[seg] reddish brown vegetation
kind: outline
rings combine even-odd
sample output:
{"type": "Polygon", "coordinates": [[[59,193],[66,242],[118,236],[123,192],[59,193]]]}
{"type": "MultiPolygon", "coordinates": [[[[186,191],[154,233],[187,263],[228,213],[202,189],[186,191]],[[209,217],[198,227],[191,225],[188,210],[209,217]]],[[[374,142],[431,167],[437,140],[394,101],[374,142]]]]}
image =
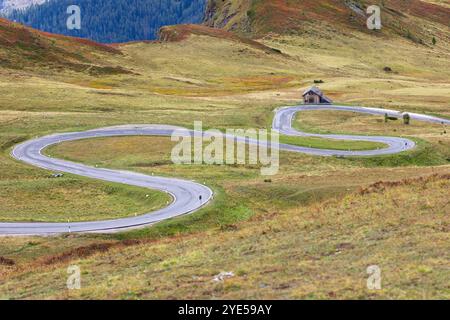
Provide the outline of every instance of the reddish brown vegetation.
{"type": "Polygon", "coordinates": [[[404,14],[408,14],[426,19],[430,21],[438,22],[447,26],[450,26],[450,9],[445,7],[430,3],[424,2],[420,0],[410,0],[406,1],[402,0],[390,0],[386,3],[388,8],[392,8],[403,13],[404,14]]]}
{"type": "Polygon", "coordinates": [[[39,261],[39,264],[48,265],[70,261],[75,259],[84,258],[93,255],[97,253],[103,253],[108,251],[113,248],[124,247],[140,244],[142,242],[138,240],[124,240],[126,241],[118,242],[95,243],[85,246],[80,247],[67,251],[57,255],[46,257],[41,261],[39,261]]]}
{"type": "Polygon", "coordinates": [[[169,26],[161,28],[159,35],[160,41],[167,42],[181,41],[187,39],[191,34],[198,35],[209,36],[217,38],[224,39],[235,42],[239,43],[243,43],[248,45],[254,48],[264,51],[268,53],[276,53],[281,54],[281,52],[257,42],[250,39],[240,37],[235,34],[221,29],[217,29],[199,25],[194,25],[191,24],[187,25],[183,25],[169,26]]]}
{"type": "Polygon", "coordinates": [[[450,180],[450,174],[441,175],[435,174],[430,176],[411,179],[405,179],[398,181],[379,181],[373,184],[368,187],[360,189],[359,192],[360,195],[364,195],[366,194],[382,192],[389,188],[414,184],[419,183],[425,184],[433,181],[445,179],[446,180],[450,180]]]}
{"type": "Polygon", "coordinates": [[[114,54],[121,54],[120,50],[111,46],[101,44],[85,39],[76,38],[52,34],[35,30],[13,22],[0,18],[0,65],[7,68],[22,70],[28,67],[45,66],[57,69],[66,69],[78,72],[87,72],[94,75],[103,74],[113,74],[130,73],[122,67],[105,65],[105,60],[99,57],[114,54]]]}
{"type": "MultiPolygon", "coordinates": [[[[323,21],[332,24],[349,24],[351,15],[351,11],[345,6],[343,2],[339,2],[330,0],[310,0],[296,1],[273,0],[269,1],[261,1],[254,9],[256,13],[254,21],[255,31],[260,34],[269,32],[284,33],[297,29],[305,22],[323,21]]],[[[363,19],[359,18],[359,23],[363,23],[363,19]]]]}
{"type": "Polygon", "coordinates": [[[20,24],[12,22],[6,19],[0,18],[0,45],[4,45],[13,46],[22,44],[23,45],[33,45],[38,46],[44,49],[50,49],[50,45],[54,44],[50,39],[55,39],[64,41],[66,46],[86,46],[112,53],[120,53],[120,51],[113,47],[105,44],[102,44],[86,39],[71,37],[40,31],[26,27],[20,24]]]}
{"type": "Polygon", "coordinates": [[[211,0],[208,18],[205,24],[212,26],[216,25],[223,26],[229,30],[238,30],[244,34],[256,37],[261,37],[271,33],[286,34],[303,30],[320,33],[327,24],[332,30],[357,30],[379,36],[381,35],[396,34],[422,43],[421,39],[425,40],[429,33],[424,27],[417,23],[414,17],[442,24],[446,26],[450,26],[450,8],[417,0],[373,0],[369,1],[363,0],[352,3],[347,1],[325,0],[306,0],[298,1],[276,0],[240,0],[249,7],[248,14],[243,14],[239,22],[227,25],[227,21],[243,12],[230,12],[231,0],[211,0]],[[383,28],[381,32],[370,32],[366,26],[366,17],[365,10],[367,6],[375,4],[380,5],[383,12],[383,28]]]}

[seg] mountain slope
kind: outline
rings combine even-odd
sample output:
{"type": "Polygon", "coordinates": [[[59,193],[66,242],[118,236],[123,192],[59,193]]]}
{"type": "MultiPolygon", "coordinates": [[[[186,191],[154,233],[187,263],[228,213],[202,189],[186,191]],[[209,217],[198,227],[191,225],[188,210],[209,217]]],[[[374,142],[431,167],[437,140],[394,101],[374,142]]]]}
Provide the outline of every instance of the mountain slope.
{"type": "Polygon", "coordinates": [[[382,9],[382,22],[384,27],[381,33],[388,35],[400,35],[418,42],[430,36],[430,31],[437,32],[450,26],[450,7],[426,1],[416,0],[405,1],[401,0],[368,1],[364,0],[303,0],[299,1],[273,0],[210,0],[206,12],[205,25],[222,28],[235,31],[239,33],[254,37],[260,37],[272,32],[281,34],[296,33],[306,30],[317,30],[318,26],[338,30],[357,29],[367,33],[366,22],[367,18],[365,12],[369,5],[378,4],[382,9]]]}
{"type": "MultiPolygon", "coordinates": [[[[383,30],[374,34],[388,36],[401,36],[414,42],[431,44],[433,37],[449,39],[450,15],[450,7],[445,1],[433,0],[292,0],[172,0],[168,1],[146,0],[52,0],[24,11],[13,11],[8,18],[44,31],[92,39],[101,42],[120,42],[155,39],[160,26],[189,23],[199,23],[203,20],[206,26],[232,31],[242,36],[258,38],[271,33],[286,34],[309,32],[325,34],[330,30],[334,32],[346,32],[356,30],[368,33],[366,25],[366,9],[369,5],[378,4],[382,9],[382,18],[383,30]],[[68,30],[66,26],[66,8],[74,3],[82,8],[82,30],[68,30]]],[[[4,0],[11,8],[11,3],[17,6],[24,6],[35,2],[39,3],[43,0],[4,0]]]]}
{"type": "Polygon", "coordinates": [[[221,29],[212,28],[200,25],[189,24],[187,25],[180,25],[166,26],[161,28],[158,34],[160,41],[165,42],[180,41],[184,40],[193,35],[202,36],[212,37],[218,39],[222,39],[237,43],[248,45],[250,47],[261,50],[269,54],[282,54],[279,50],[269,47],[259,42],[255,41],[251,39],[241,37],[231,32],[226,31],[221,29]]]}
{"type": "Polygon", "coordinates": [[[96,43],[88,40],[50,34],[38,31],[4,19],[0,18],[0,67],[11,69],[22,70],[32,69],[34,71],[42,71],[48,69],[63,69],[75,71],[87,71],[92,74],[96,74],[127,73],[127,71],[119,67],[109,65],[105,63],[105,57],[119,55],[121,54],[119,50],[109,46],[96,43]]]}
{"type": "Polygon", "coordinates": [[[47,0],[0,0],[0,14],[6,14],[14,10],[19,9],[19,10],[28,8],[29,7],[34,4],[41,4],[47,0]]]}

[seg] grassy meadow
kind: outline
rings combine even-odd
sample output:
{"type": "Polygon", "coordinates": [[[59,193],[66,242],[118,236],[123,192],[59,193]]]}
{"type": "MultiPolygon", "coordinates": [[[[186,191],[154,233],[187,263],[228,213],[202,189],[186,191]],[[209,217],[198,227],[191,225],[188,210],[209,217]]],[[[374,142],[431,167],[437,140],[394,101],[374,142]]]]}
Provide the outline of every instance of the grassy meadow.
{"type": "MultiPolygon", "coordinates": [[[[213,203],[196,213],[130,232],[104,235],[67,235],[55,237],[0,238],[0,298],[354,298],[448,298],[448,256],[448,205],[450,146],[449,131],[440,126],[413,122],[410,126],[373,117],[330,111],[310,111],[298,115],[295,126],[313,132],[383,134],[409,137],[418,142],[418,149],[397,155],[368,158],[329,158],[282,152],[280,173],[270,179],[260,176],[259,166],[175,166],[170,161],[171,139],[159,137],[125,137],[85,140],[65,143],[45,150],[49,155],[99,166],[202,181],[212,187],[216,194],[213,203]],[[366,290],[366,267],[373,264],[379,264],[383,273],[383,290],[375,292],[366,290]],[[67,265],[78,264],[82,270],[82,290],[76,292],[65,289],[67,265]],[[234,278],[215,284],[210,279],[221,271],[234,271],[234,278]]],[[[302,89],[319,79],[325,82],[319,86],[334,100],[344,104],[383,107],[450,117],[450,63],[448,47],[441,43],[434,47],[419,45],[402,38],[369,37],[362,33],[343,35],[329,31],[328,37],[317,37],[312,28],[309,34],[284,36],[267,36],[260,42],[283,53],[271,53],[237,41],[194,35],[183,41],[163,43],[133,43],[119,46],[120,54],[104,54],[103,61],[130,72],[98,75],[64,69],[0,69],[0,221],[57,221],[113,218],[147,212],[164,205],[167,200],[161,193],[67,175],[60,179],[48,179],[50,173],[10,159],[9,153],[14,144],[40,135],[124,124],[167,124],[192,127],[194,121],[203,121],[204,128],[269,128],[275,107],[299,104],[302,89]],[[392,67],[393,72],[384,72],[384,66],[392,67]]],[[[306,138],[283,138],[285,142],[309,146],[362,150],[379,147],[373,144],[306,138]]]]}
{"type": "MultiPolygon", "coordinates": [[[[450,274],[447,267],[448,251],[442,250],[448,242],[448,217],[449,203],[446,196],[450,181],[448,175],[394,183],[381,183],[343,198],[255,216],[248,221],[213,230],[207,230],[183,237],[173,237],[156,241],[142,241],[131,244],[102,242],[84,247],[78,251],[70,250],[64,255],[29,262],[24,269],[37,268],[39,272],[27,273],[21,277],[6,274],[5,281],[0,286],[3,298],[34,298],[81,299],[98,298],[131,299],[183,299],[187,298],[264,299],[276,298],[315,299],[357,298],[362,299],[393,298],[409,299],[450,298],[446,282],[450,274]],[[80,266],[82,273],[82,290],[65,290],[66,269],[69,262],[80,266]],[[382,291],[368,291],[366,285],[367,277],[366,268],[370,265],[379,265],[382,271],[382,291]],[[233,271],[235,276],[222,282],[212,282],[213,277],[222,271],[233,271]],[[96,249],[111,250],[106,253],[91,253],[96,249]]],[[[38,247],[51,243],[46,239],[40,239],[32,244],[21,244],[24,254],[31,245],[38,247]]],[[[79,239],[71,237],[67,239],[77,243],[79,239]]]]}

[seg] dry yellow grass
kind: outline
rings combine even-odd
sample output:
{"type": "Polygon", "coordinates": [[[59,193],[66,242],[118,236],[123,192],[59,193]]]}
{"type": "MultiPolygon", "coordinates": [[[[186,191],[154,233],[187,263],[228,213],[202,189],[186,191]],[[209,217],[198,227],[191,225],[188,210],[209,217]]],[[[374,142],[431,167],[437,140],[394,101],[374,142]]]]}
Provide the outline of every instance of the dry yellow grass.
{"type": "Polygon", "coordinates": [[[446,196],[450,181],[448,175],[415,180],[407,180],[400,183],[380,183],[344,198],[295,209],[269,212],[237,225],[229,225],[226,229],[206,231],[192,236],[183,236],[149,243],[145,242],[80,259],[73,258],[69,263],[80,266],[82,273],[82,289],[78,291],[65,290],[67,261],[62,256],[53,258],[54,264],[47,266],[37,262],[32,263],[22,271],[10,271],[0,286],[3,298],[159,298],[210,298],[231,299],[304,298],[361,299],[393,298],[410,299],[434,298],[449,299],[447,279],[450,275],[447,267],[449,234],[448,229],[450,204],[446,196]],[[368,290],[366,268],[371,265],[378,265],[382,272],[382,291],[368,290]],[[233,271],[235,276],[217,284],[211,279],[221,271],[233,271]],[[32,273],[26,271],[30,267],[36,270],[32,273]]]}
{"type": "MultiPolygon", "coordinates": [[[[305,121],[299,124],[313,130],[356,132],[365,128],[374,134],[385,133],[420,138],[418,151],[401,155],[358,160],[314,157],[282,153],[280,174],[266,183],[256,167],[230,166],[172,166],[169,161],[170,145],[165,138],[124,138],[84,141],[61,145],[48,151],[54,155],[104,166],[199,180],[213,187],[218,195],[214,203],[196,214],[123,235],[97,236],[89,235],[51,238],[1,239],[0,256],[15,261],[14,267],[0,266],[0,298],[56,297],[61,298],[202,298],[346,298],[448,298],[448,287],[444,286],[449,270],[442,267],[448,247],[448,215],[446,199],[448,179],[437,179],[407,184],[368,194],[344,196],[377,181],[392,181],[438,173],[448,173],[448,138],[440,135],[440,127],[413,123],[411,127],[379,124],[375,118],[346,116],[331,112],[326,114],[305,113],[305,121]],[[367,264],[380,264],[385,276],[382,292],[367,292],[364,286],[367,264]],[[83,269],[83,291],[76,293],[65,291],[66,267],[74,262],[83,269]],[[120,247],[78,260],[77,254],[110,242],[120,247]],[[234,271],[237,276],[222,284],[211,284],[211,277],[221,271],[234,271]],[[137,239],[144,243],[127,247],[123,239],[137,239]],[[54,264],[62,256],[64,262],[54,264]]],[[[308,33],[300,36],[266,37],[262,42],[280,49],[288,56],[274,55],[234,42],[197,35],[178,43],[131,44],[120,47],[125,55],[105,57],[107,63],[133,70],[134,74],[92,76],[87,73],[0,69],[0,153],[1,209],[7,202],[11,215],[31,212],[42,205],[47,196],[21,207],[26,199],[23,186],[35,180],[37,195],[47,173],[9,159],[10,148],[15,142],[50,133],[132,123],[162,123],[191,127],[194,120],[202,120],[206,128],[251,127],[268,128],[276,107],[299,103],[302,89],[318,78],[326,82],[320,87],[338,103],[378,106],[449,116],[449,48],[441,38],[435,48],[420,46],[402,39],[367,38],[365,34],[340,35],[330,31],[327,38],[308,33]],[[385,66],[392,67],[393,73],[383,72],[385,66]]],[[[74,208],[100,190],[97,183],[71,176],[74,187],[53,185],[46,189],[49,194],[71,195],[64,204],[65,208],[74,208]]],[[[100,196],[98,212],[111,198],[100,196]]],[[[60,206],[62,202],[56,199],[51,206],[60,206]]],[[[115,205],[105,212],[116,213],[115,205]]],[[[125,194],[125,189],[118,187],[118,193],[125,194]]]]}
{"type": "Polygon", "coordinates": [[[446,7],[450,8],[450,1],[448,0],[425,0],[423,1],[427,2],[440,5],[446,7]]]}

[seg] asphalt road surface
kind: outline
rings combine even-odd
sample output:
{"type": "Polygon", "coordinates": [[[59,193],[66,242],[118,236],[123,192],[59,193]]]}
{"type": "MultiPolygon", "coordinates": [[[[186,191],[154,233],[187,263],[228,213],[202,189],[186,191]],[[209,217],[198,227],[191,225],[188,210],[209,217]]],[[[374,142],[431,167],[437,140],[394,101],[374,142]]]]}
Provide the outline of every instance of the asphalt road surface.
{"type": "MultiPolygon", "coordinates": [[[[325,134],[312,134],[299,131],[292,128],[292,122],[296,114],[303,111],[314,110],[333,110],[360,113],[383,116],[387,113],[391,117],[395,117],[403,121],[403,113],[394,110],[374,108],[355,107],[332,105],[302,105],[304,106],[286,107],[275,110],[275,116],[273,122],[273,129],[278,130],[282,135],[295,136],[317,137],[329,139],[361,141],[368,141],[386,144],[386,148],[363,151],[352,151],[332,150],[298,147],[287,145],[282,145],[280,149],[304,153],[321,156],[373,156],[399,153],[416,147],[415,143],[411,140],[403,138],[363,135],[347,135],[325,134]]],[[[412,121],[421,121],[450,125],[450,120],[435,117],[413,113],[408,113],[412,121]]]]}
{"type": "MultiPolygon", "coordinates": [[[[11,155],[16,159],[40,168],[46,169],[54,172],[63,172],[101,180],[119,183],[162,191],[171,195],[173,200],[166,208],[135,217],[130,217],[119,219],[87,222],[47,223],[18,222],[14,223],[0,223],[0,235],[48,235],[72,232],[77,233],[85,233],[92,232],[96,233],[111,232],[151,225],[160,221],[191,213],[196,211],[207,204],[214,197],[211,188],[196,182],[180,179],[151,176],[133,172],[97,168],[64,160],[51,158],[42,154],[42,150],[48,147],[62,142],[101,137],[128,136],[171,136],[174,131],[183,128],[161,125],[125,125],[80,132],[56,134],[31,140],[18,145],[14,148],[11,155]]],[[[383,109],[321,105],[315,106],[307,106],[287,107],[276,110],[272,129],[278,130],[281,134],[293,136],[311,136],[331,139],[380,142],[386,144],[386,148],[366,151],[342,151],[308,148],[284,144],[280,144],[279,150],[304,153],[321,156],[371,156],[398,153],[416,147],[414,142],[404,138],[373,136],[331,135],[310,134],[294,130],[291,125],[294,115],[299,112],[307,110],[335,110],[382,115],[387,114],[401,118],[402,114],[396,111],[383,109]]],[[[445,124],[450,125],[449,120],[423,115],[409,113],[411,119],[445,124]]],[[[232,137],[251,144],[260,142],[246,138],[232,137]]],[[[184,130],[185,134],[193,135],[193,131],[184,130]]]]}

